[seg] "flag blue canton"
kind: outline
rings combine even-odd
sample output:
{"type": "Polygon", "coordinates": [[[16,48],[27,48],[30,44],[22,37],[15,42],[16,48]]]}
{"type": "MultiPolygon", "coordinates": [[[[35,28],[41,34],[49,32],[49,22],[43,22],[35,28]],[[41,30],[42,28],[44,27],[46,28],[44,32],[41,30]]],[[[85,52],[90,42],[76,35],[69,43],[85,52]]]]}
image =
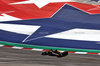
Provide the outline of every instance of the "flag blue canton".
{"type": "Polygon", "coordinates": [[[99,2],[100,0],[89,0],[90,3],[92,1],[99,2]]]}

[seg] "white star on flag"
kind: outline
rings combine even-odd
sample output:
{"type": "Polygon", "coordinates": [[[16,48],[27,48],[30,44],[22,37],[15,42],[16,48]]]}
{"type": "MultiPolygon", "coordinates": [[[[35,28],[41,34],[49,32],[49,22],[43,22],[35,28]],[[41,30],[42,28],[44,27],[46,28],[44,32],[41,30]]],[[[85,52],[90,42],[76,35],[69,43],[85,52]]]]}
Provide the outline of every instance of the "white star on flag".
{"type": "Polygon", "coordinates": [[[29,0],[27,1],[18,2],[14,3],[9,3],[12,4],[28,4],[33,3],[39,7],[40,8],[41,8],[46,5],[50,3],[59,2],[72,2],[74,0],[29,0]]]}

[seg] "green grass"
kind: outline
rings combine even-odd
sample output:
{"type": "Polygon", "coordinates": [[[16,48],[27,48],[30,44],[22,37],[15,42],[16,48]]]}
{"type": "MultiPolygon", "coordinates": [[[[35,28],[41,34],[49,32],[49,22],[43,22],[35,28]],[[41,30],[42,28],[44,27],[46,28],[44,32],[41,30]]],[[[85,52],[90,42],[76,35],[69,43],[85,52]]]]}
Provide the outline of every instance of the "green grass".
{"type": "Polygon", "coordinates": [[[92,50],[82,49],[78,49],[66,48],[54,47],[42,46],[32,45],[24,44],[20,44],[16,43],[6,42],[0,41],[0,44],[3,45],[8,45],[12,46],[21,47],[31,48],[44,49],[50,49],[57,50],[55,49],[65,51],[71,51],[84,52],[89,52],[100,53],[100,50],[92,50]]]}

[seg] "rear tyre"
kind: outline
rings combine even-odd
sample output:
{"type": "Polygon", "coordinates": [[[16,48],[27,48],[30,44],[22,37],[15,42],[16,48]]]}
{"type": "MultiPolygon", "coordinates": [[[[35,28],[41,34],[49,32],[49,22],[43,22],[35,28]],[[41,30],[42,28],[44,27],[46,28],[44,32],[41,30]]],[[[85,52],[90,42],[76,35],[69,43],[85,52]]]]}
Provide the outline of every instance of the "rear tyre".
{"type": "Polygon", "coordinates": [[[62,56],[64,55],[61,54],[57,55],[57,57],[64,57],[62,56]]]}
{"type": "Polygon", "coordinates": [[[63,56],[67,56],[68,55],[68,51],[66,51],[62,53],[63,56]]]}

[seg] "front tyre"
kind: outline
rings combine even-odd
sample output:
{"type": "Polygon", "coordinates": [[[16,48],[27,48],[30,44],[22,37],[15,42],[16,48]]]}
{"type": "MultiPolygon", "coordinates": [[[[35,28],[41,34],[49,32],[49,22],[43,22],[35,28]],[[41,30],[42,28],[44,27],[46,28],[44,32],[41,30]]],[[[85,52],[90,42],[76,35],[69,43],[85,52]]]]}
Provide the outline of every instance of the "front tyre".
{"type": "Polygon", "coordinates": [[[44,52],[40,55],[48,55],[48,53],[46,52],[44,52]]]}

